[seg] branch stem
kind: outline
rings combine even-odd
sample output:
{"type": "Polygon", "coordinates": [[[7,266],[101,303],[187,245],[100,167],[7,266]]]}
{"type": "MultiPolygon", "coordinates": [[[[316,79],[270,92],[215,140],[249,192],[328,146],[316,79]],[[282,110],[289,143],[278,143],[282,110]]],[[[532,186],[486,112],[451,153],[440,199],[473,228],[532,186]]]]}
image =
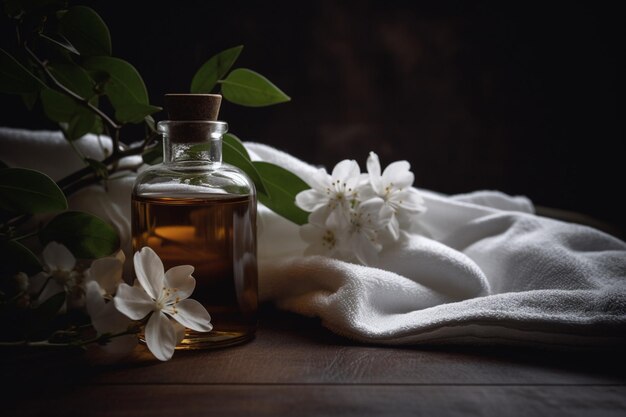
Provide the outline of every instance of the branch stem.
{"type": "Polygon", "coordinates": [[[107,115],[97,107],[90,103],[89,100],[79,95],[60,82],[50,71],[46,63],[39,58],[28,46],[25,41],[23,45],[28,54],[46,74],[55,86],[64,94],[78,101],[80,104],[96,114],[103,119],[106,124],[116,131],[120,131],[121,126],[116,123],[107,115]]]}

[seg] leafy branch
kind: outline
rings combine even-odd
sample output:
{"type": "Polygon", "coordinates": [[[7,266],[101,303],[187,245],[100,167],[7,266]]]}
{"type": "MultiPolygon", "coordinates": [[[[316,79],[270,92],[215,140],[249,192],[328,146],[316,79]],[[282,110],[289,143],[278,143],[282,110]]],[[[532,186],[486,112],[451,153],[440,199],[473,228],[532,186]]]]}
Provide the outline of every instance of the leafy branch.
{"type": "MultiPolygon", "coordinates": [[[[0,48],[0,93],[19,95],[31,111],[38,101],[47,118],[58,124],[66,139],[85,166],[55,182],[41,172],[0,165],[0,262],[9,266],[1,268],[0,275],[10,275],[22,271],[33,273],[41,270],[41,262],[25,244],[36,235],[42,243],[52,240],[60,241],[87,258],[108,255],[120,241],[114,229],[94,216],[65,211],[68,207],[66,197],[86,186],[99,183],[105,185],[111,176],[120,170],[120,161],[126,157],[141,155],[146,163],[158,162],[162,153],[160,140],[152,115],[162,109],[150,103],[147,87],[140,74],[130,63],[113,56],[109,28],[94,9],[84,6],[68,6],[66,0],[5,0],[4,5],[5,12],[15,25],[16,42],[10,51],[0,48]],[[82,155],[74,142],[89,133],[111,137],[112,148],[98,161],[82,155]],[[145,134],[130,145],[123,139],[129,125],[143,125],[145,134]],[[42,213],[57,214],[46,224],[32,225],[33,216],[42,213]],[[89,232],[105,238],[99,243],[87,242],[89,232]],[[81,252],[80,245],[89,248],[81,252]]],[[[233,68],[244,48],[240,45],[223,51],[208,59],[193,76],[190,88],[191,93],[210,93],[217,89],[231,103],[252,107],[268,106],[289,101],[289,97],[264,76],[246,68],[233,68]]],[[[306,213],[294,205],[295,194],[308,186],[292,173],[272,164],[252,161],[241,141],[234,134],[224,136],[223,160],[242,169],[254,181],[261,202],[284,217],[299,224],[306,222],[306,213]]]]}

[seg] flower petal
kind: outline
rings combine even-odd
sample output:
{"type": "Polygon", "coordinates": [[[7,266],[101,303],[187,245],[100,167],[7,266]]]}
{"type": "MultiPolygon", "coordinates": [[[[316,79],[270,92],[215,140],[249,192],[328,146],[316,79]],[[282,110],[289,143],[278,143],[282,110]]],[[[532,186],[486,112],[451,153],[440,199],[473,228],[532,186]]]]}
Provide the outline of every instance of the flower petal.
{"type": "MultiPolygon", "coordinates": [[[[37,301],[40,305],[53,296],[57,294],[66,292],[65,287],[53,278],[49,280],[48,279],[43,290],[39,295],[37,301]]],[[[60,311],[64,313],[66,306],[64,305],[60,311]]]]}
{"type": "Polygon", "coordinates": [[[414,174],[410,170],[410,164],[406,161],[396,161],[386,167],[382,175],[382,182],[384,187],[390,184],[393,184],[393,188],[402,189],[411,186],[414,181],[414,174]]]}
{"type": "Polygon", "coordinates": [[[155,303],[147,293],[142,289],[138,287],[132,287],[122,282],[118,287],[116,296],[114,297],[113,301],[117,310],[133,320],[140,320],[147,316],[155,307],[155,303]]]}
{"type": "Polygon", "coordinates": [[[326,222],[330,213],[330,211],[326,205],[315,210],[309,214],[308,218],[308,222],[319,227],[326,227],[326,222]]]}
{"type": "Polygon", "coordinates": [[[194,271],[194,267],[190,265],[181,265],[169,269],[166,273],[166,279],[167,285],[172,291],[172,295],[168,298],[173,299],[177,297],[182,300],[188,298],[194,291],[196,284],[196,280],[191,275],[194,271]]]}
{"type": "Polygon", "coordinates": [[[99,334],[109,333],[113,334],[123,332],[127,330],[130,323],[128,318],[117,310],[113,302],[106,302],[102,296],[100,286],[93,281],[86,284],[86,308],[89,315],[93,326],[99,334]]]}
{"type": "Polygon", "coordinates": [[[173,314],[167,313],[178,322],[186,327],[199,332],[207,332],[211,331],[213,327],[210,322],[211,318],[204,306],[195,300],[189,299],[185,299],[176,304],[176,313],[173,314]]]}
{"type": "Polygon", "coordinates": [[[329,187],[332,180],[326,169],[320,168],[310,177],[309,184],[313,189],[323,192],[329,187]]]}
{"type": "Polygon", "coordinates": [[[367,160],[367,169],[369,176],[371,187],[376,194],[382,194],[382,188],[381,169],[379,159],[377,154],[371,151],[367,160]]]}
{"type": "Polygon", "coordinates": [[[400,226],[398,220],[396,216],[392,216],[387,226],[393,240],[396,241],[399,239],[400,235],[400,226]]]}
{"type": "Polygon", "coordinates": [[[313,211],[327,204],[329,200],[329,196],[322,193],[316,190],[311,189],[305,190],[298,193],[295,200],[297,206],[306,211],[313,211]]]}
{"type": "Polygon", "coordinates": [[[349,210],[342,205],[339,205],[332,210],[331,210],[326,220],[326,227],[332,229],[336,229],[340,230],[348,227],[350,222],[350,214],[349,210]]]}
{"type": "Polygon", "coordinates": [[[379,197],[375,197],[362,202],[359,206],[357,210],[364,215],[368,215],[375,219],[379,218],[382,214],[387,217],[391,214],[384,210],[383,211],[385,204],[384,200],[379,197]]]}
{"type": "Polygon", "coordinates": [[[367,170],[370,176],[379,177],[381,176],[381,170],[380,163],[378,155],[374,152],[370,152],[367,161],[367,170]]]}
{"type": "Polygon", "coordinates": [[[175,331],[176,336],[177,346],[185,337],[185,330],[186,330],[185,326],[184,326],[177,322],[172,320],[170,320],[170,322],[173,326],[175,331]]]}
{"type": "Polygon", "coordinates": [[[134,258],[135,273],[139,282],[145,291],[155,300],[159,298],[163,289],[165,277],[163,263],[159,257],[151,248],[146,246],[139,251],[135,253],[134,258]]]}
{"type": "Polygon", "coordinates": [[[342,182],[347,182],[347,180],[353,177],[358,177],[360,174],[360,169],[358,163],[354,160],[343,160],[338,163],[334,168],[331,175],[333,180],[338,180],[342,182]]]}
{"type": "Polygon", "coordinates": [[[72,271],[76,264],[76,259],[72,254],[65,246],[54,241],[52,241],[44,248],[43,253],[44,262],[50,270],[72,271]]]}
{"type": "Polygon", "coordinates": [[[85,303],[87,312],[90,317],[92,321],[92,325],[98,330],[94,322],[94,318],[100,314],[105,305],[104,297],[103,299],[100,286],[96,281],[91,281],[86,283],[85,288],[85,303]]]}
{"type": "Polygon", "coordinates": [[[145,330],[146,345],[156,358],[162,361],[167,361],[172,357],[177,343],[176,332],[172,324],[165,314],[158,312],[154,312],[148,321],[145,330]]]}
{"type": "Polygon", "coordinates": [[[94,260],[90,268],[84,272],[88,281],[94,281],[98,283],[105,293],[110,295],[114,294],[118,286],[122,281],[123,262],[121,262],[117,257],[107,257],[94,260]]]}
{"type": "Polygon", "coordinates": [[[355,233],[351,240],[351,244],[354,254],[359,261],[365,265],[371,265],[378,259],[378,253],[382,248],[382,246],[373,240],[373,236],[369,236],[365,233],[355,233]]]}
{"type": "Polygon", "coordinates": [[[392,203],[396,204],[403,210],[412,212],[417,213],[425,212],[426,208],[424,204],[424,201],[419,191],[413,188],[409,188],[401,192],[394,193],[392,203]]]}
{"type": "Polygon", "coordinates": [[[50,276],[50,274],[44,272],[40,272],[30,278],[29,288],[28,290],[31,295],[39,293],[50,276]]]}

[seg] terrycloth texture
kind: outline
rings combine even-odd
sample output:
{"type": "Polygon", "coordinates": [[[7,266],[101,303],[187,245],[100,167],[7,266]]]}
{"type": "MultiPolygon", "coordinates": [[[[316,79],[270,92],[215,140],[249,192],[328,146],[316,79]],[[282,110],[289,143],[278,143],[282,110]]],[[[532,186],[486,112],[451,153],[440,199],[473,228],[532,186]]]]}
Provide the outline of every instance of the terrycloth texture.
{"type": "MultiPolygon", "coordinates": [[[[531,202],[521,197],[510,197],[498,192],[484,191],[452,197],[423,191],[428,210],[409,234],[404,234],[399,242],[383,251],[375,269],[323,257],[302,257],[305,244],[299,237],[298,227],[260,205],[259,259],[261,300],[274,302],[281,308],[305,315],[320,317],[324,325],[338,333],[363,342],[386,344],[488,343],[578,347],[623,345],[626,338],[626,243],[596,230],[534,216],[531,202]]],[[[58,133],[0,129],[0,158],[12,166],[27,166],[47,172],[56,179],[82,166],[58,133]],[[47,149],[40,152],[42,142],[47,149]]],[[[72,208],[92,211],[110,220],[127,236],[130,189],[134,175],[128,175],[107,193],[97,186],[84,190],[70,201],[72,208]]],[[[246,144],[254,157],[281,165],[308,181],[315,168],[284,153],[260,144],[246,144]]],[[[98,152],[94,137],[86,137],[78,143],[83,151],[98,152]]]]}
{"type": "MultiPolygon", "coordinates": [[[[363,342],[386,344],[490,343],[553,346],[623,346],[626,334],[626,243],[594,229],[534,216],[531,202],[522,197],[510,197],[498,192],[483,191],[454,197],[422,192],[428,210],[414,227],[415,233],[404,234],[399,242],[383,251],[375,268],[356,265],[323,257],[302,257],[303,243],[298,237],[298,228],[262,207],[263,231],[259,237],[260,251],[261,299],[274,301],[281,308],[309,316],[319,316],[325,326],[338,333],[363,342]]],[[[259,158],[285,167],[308,181],[314,168],[284,153],[260,144],[247,144],[248,149],[259,158]]]]}

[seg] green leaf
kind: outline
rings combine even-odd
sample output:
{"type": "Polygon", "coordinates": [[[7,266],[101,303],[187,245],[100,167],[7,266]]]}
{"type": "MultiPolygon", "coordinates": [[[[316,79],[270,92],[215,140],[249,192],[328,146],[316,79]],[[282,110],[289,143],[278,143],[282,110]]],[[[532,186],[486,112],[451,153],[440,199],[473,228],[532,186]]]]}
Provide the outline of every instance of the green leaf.
{"type": "Polygon", "coordinates": [[[118,235],[115,229],[110,225],[96,216],[83,212],[69,211],[57,216],[51,221],[40,231],[39,236],[42,244],[46,244],[52,241],[56,241],[64,245],[77,257],[90,259],[103,257],[109,255],[119,248],[120,243],[118,235]]]}
{"type": "Polygon", "coordinates": [[[262,161],[254,161],[253,163],[264,180],[278,185],[288,193],[293,195],[295,200],[295,196],[302,191],[310,189],[311,187],[299,177],[291,172],[277,165],[262,161]]]}
{"type": "Polygon", "coordinates": [[[81,105],[73,99],[63,94],[51,89],[46,89],[41,92],[42,106],[47,117],[56,122],[66,124],[62,127],[68,140],[75,140],[92,131],[96,123],[96,115],[92,112],[81,105]]]}
{"type": "Polygon", "coordinates": [[[260,107],[290,101],[290,97],[283,92],[276,86],[263,76],[249,69],[240,68],[232,71],[225,80],[221,81],[222,86],[221,91],[224,97],[233,103],[246,106],[255,107],[260,107]]]}
{"type": "Polygon", "coordinates": [[[67,201],[62,191],[52,179],[43,173],[33,170],[21,168],[5,168],[0,171],[0,209],[20,214],[34,214],[60,211],[67,209],[67,201]]]}
{"type": "Polygon", "coordinates": [[[309,213],[296,206],[295,201],[295,196],[300,192],[310,188],[304,181],[294,174],[276,165],[270,163],[258,161],[254,161],[253,163],[271,194],[271,198],[263,194],[259,194],[259,201],[278,214],[299,225],[307,223],[309,213]]]}
{"type": "Polygon", "coordinates": [[[64,63],[57,62],[48,64],[50,71],[59,82],[83,98],[88,100],[92,98],[95,94],[94,88],[95,84],[84,69],[73,63],[64,63]]]}
{"type": "Polygon", "coordinates": [[[146,116],[161,109],[154,106],[150,106],[146,87],[140,75],[132,65],[125,61],[117,58],[109,57],[93,57],[86,60],[83,65],[87,70],[91,71],[100,79],[104,73],[104,83],[103,90],[108,97],[116,111],[116,117],[121,122],[135,121],[140,122],[146,116]]]}
{"type": "Polygon", "coordinates": [[[70,120],[67,127],[64,132],[68,140],[72,141],[80,138],[92,131],[96,122],[96,115],[92,112],[82,106],[78,106],[74,114],[70,120]]]}
{"type": "Polygon", "coordinates": [[[98,116],[95,117],[95,122],[91,129],[89,133],[92,133],[96,135],[102,135],[104,132],[104,125],[102,119],[98,116]]]}
{"type": "Polygon", "coordinates": [[[231,133],[225,133],[222,138],[223,142],[227,142],[243,155],[246,159],[250,160],[250,157],[247,150],[240,139],[235,135],[231,133]]]}
{"type": "Polygon", "coordinates": [[[137,103],[128,103],[120,107],[116,107],[115,116],[118,121],[124,123],[134,123],[136,124],[145,122],[145,117],[162,110],[163,108],[147,104],[137,103]]]}
{"type": "Polygon", "coordinates": [[[41,93],[41,99],[44,112],[50,120],[60,123],[68,123],[76,112],[77,104],[75,100],[63,94],[51,89],[44,89],[41,93]]]}
{"type": "Polygon", "coordinates": [[[39,260],[27,247],[16,241],[4,241],[0,243],[0,277],[11,276],[19,272],[23,272],[28,275],[32,275],[42,270],[42,266],[39,260]]]}
{"type": "Polygon", "coordinates": [[[246,155],[242,154],[237,148],[237,146],[234,146],[228,141],[223,141],[222,154],[224,162],[234,165],[243,170],[254,183],[256,188],[259,193],[270,194],[257,170],[250,160],[246,151],[246,155]]]}
{"type": "Polygon", "coordinates": [[[36,77],[25,67],[11,55],[4,50],[0,48],[0,92],[13,94],[30,93],[37,92],[45,87],[44,83],[36,77]]]}
{"type": "Polygon", "coordinates": [[[105,86],[105,91],[111,100],[112,104],[117,107],[128,102],[134,102],[144,104],[149,104],[148,93],[145,84],[137,70],[129,63],[119,58],[99,56],[87,59],[83,64],[84,68],[93,71],[99,71],[105,73],[110,77],[105,86]]]}
{"type": "Polygon", "coordinates": [[[74,6],[67,11],[60,20],[60,28],[61,32],[78,51],[83,56],[110,56],[112,52],[111,39],[109,30],[102,18],[91,8],[84,6],[74,6]]]}
{"type": "Polygon", "coordinates": [[[50,33],[47,34],[43,33],[39,33],[40,37],[49,43],[53,45],[76,55],[80,55],[79,51],[76,49],[66,37],[60,34],[50,33]]]}
{"type": "Polygon", "coordinates": [[[193,77],[191,85],[191,93],[197,94],[202,93],[211,93],[218,80],[225,76],[239,56],[243,48],[243,44],[223,51],[215,55],[203,64],[193,77]]]}

